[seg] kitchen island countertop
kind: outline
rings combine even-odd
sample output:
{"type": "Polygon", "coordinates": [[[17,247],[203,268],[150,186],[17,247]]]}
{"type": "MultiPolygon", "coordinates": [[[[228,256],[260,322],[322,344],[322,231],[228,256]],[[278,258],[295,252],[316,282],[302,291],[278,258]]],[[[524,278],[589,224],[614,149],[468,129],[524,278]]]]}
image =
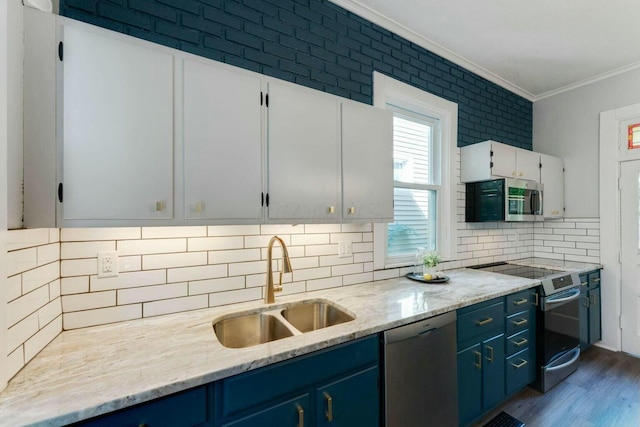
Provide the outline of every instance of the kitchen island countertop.
{"type": "MultiPolygon", "coordinates": [[[[58,426],[90,418],[214,381],[263,366],[420,320],[490,299],[537,286],[540,281],[462,268],[445,272],[451,279],[447,284],[426,284],[410,280],[405,277],[279,297],[267,308],[276,309],[303,300],[315,299],[328,300],[357,316],[353,321],[255,346],[238,349],[225,348],[218,342],[211,325],[215,320],[233,313],[262,311],[266,306],[262,300],[63,332],[11,380],[6,390],[0,393],[0,425],[27,425],[58,426]]],[[[513,262],[574,272],[584,272],[602,267],[595,264],[573,263],[543,259],[530,258],[513,262]]]]}

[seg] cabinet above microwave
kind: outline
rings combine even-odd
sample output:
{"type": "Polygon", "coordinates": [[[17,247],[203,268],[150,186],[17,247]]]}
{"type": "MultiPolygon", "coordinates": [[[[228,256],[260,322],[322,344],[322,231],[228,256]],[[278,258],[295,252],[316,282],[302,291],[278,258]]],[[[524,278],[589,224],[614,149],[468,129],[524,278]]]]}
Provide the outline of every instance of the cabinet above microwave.
{"type": "Polygon", "coordinates": [[[531,181],[543,184],[545,189],[545,202],[543,208],[543,218],[548,219],[562,218],[564,214],[564,170],[563,159],[511,146],[494,141],[489,140],[461,148],[461,183],[468,183],[492,180],[503,178],[531,181]]]}

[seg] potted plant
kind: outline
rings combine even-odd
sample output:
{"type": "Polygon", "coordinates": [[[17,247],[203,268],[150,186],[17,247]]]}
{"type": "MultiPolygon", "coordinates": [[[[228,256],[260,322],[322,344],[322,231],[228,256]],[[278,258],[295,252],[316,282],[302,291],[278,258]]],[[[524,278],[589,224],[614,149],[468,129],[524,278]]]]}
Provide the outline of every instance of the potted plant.
{"type": "Polygon", "coordinates": [[[436,267],[441,260],[441,258],[436,251],[430,251],[424,255],[423,259],[424,267],[424,274],[432,274],[436,272],[436,267]]]}

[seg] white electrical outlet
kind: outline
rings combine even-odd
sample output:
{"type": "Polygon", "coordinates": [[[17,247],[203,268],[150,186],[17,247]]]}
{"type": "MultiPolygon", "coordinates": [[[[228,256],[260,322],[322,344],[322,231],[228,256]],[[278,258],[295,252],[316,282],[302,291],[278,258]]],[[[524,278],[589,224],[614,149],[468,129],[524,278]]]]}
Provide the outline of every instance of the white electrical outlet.
{"type": "Polygon", "coordinates": [[[339,258],[343,258],[351,256],[353,254],[352,249],[352,242],[350,241],[341,241],[343,242],[338,242],[338,256],[339,258]]]}
{"type": "Polygon", "coordinates": [[[118,264],[118,253],[115,251],[102,251],[98,253],[98,278],[111,277],[117,277],[119,273],[118,264]]]}

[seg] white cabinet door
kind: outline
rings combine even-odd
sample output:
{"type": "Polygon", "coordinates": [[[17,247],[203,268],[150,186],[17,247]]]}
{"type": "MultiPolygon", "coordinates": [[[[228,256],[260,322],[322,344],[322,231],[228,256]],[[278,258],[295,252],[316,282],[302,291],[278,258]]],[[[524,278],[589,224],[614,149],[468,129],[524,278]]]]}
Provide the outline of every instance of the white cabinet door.
{"type": "Polygon", "coordinates": [[[540,182],[540,154],[532,151],[521,149],[516,149],[516,170],[517,172],[515,178],[533,181],[540,182]]]}
{"type": "Polygon", "coordinates": [[[560,218],[564,216],[564,172],[563,159],[543,154],[540,154],[540,162],[542,165],[540,172],[541,183],[544,185],[543,194],[543,213],[545,218],[560,218]]]}
{"type": "Polygon", "coordinates": [[[504,144],[492,142],[491,147],[492,154],[491,159],[492,165],[491,174],[495,176],[511,178],[516,178],[516,150],[514,147],[504,144]]]}
{"type": "Polygon", "coordinates": [[[269,82],[268,125],[268,219],[280,222],[287,220],[294,222],[301,222],[338,220],[339,202],[340,159],[339,128],[340,105],[337,97],[317,93],[311,90],[296,87],[292,85],[269,82]]]}
{"type": "Polygon", "coordinates": [[[63,220],[114,220],[171,219],[173,215],[173,143],[174,139],[173,112],[173,57],[169,54],[74,27],[64,27],[63,99],[62,181],[64,186],[63,220]]]}
{"type": "Polygon", "coordinates": [[[391,112],[362,104],[342,103],[342,217],[344,221],[360,221],[393,222],[393,116],[391,112]]]}
{"type": "Polygon", "coordinates": [[[262,187],[261,122],[261,80],[257,77],[194,61],[184,60],[184,163],[185,219],[233,220],[262,219],[261,197],[262,187]]]}

